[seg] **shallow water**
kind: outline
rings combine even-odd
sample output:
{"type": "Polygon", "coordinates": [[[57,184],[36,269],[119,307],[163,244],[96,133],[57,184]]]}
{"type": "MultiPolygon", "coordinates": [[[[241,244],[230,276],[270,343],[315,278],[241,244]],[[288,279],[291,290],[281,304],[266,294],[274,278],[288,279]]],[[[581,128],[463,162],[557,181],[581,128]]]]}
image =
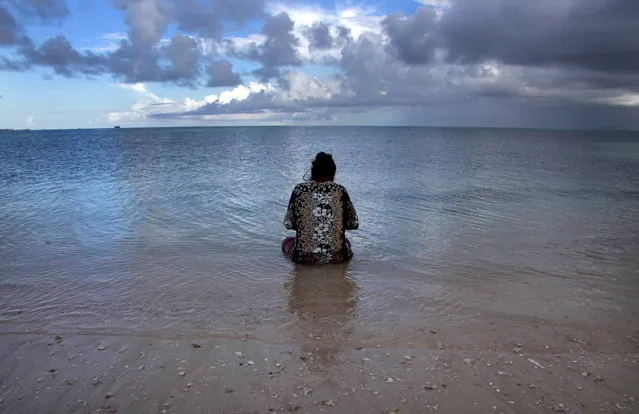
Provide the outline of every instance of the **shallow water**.
{"type": "Polygon", "coordinates": [[[284,342],[315,335],[327,335],[332,346],[352,339],[407,343],[433,326],[466,326],[474,321],[519,320],[551,324],[598,325],[615,324],[639,330],[639,137],[638,133],[463,129],[393,128],[268,128],[150,129],[0,132],[0,330],[14,332],[31,331],[154,335],[163,337],[221,335],[284,342]],[[360,230],[349,233],[356,256],[349,264],[316,268],[292,265],[280,253],[280,241],[289,234],[282,223],[290,191],[303,177],[317,151],[333,152],[338,168],[336,180],[347,187],[360,218],[360,230]]]}

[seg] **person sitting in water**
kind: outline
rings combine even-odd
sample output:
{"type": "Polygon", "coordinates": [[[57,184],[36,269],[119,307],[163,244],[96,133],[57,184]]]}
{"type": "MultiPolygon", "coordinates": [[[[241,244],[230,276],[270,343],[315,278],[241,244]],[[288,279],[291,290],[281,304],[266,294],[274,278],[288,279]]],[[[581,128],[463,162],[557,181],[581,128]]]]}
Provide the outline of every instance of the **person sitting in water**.
{"type": "Polygon", "coordinates": [[[340,263],[350,260],[353,255],[350,242],[345,235],[345,230],[354,230],[359,228],[358,216],[345,187],[334,182],[336,166],[331,154],[319,152],[312,163],[311,179],[296,185],[292,192],[285,217],[284,224],[287,229],[296,231],[296,237],[290,237],[285,239],[282,244],[282,250],[293,262],[303,264],[317,264],[340,263]]]}

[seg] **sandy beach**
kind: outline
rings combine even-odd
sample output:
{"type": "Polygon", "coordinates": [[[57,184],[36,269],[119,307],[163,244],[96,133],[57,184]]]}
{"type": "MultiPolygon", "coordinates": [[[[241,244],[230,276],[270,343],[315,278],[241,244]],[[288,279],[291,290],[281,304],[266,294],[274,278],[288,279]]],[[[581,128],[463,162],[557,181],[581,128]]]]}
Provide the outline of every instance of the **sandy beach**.
{"type": "Polygon", "coordinates": [[[162,335],[128,335],[83,331],[55,334],[51,332],[11,333],[11,327],[4,324],[0,342],[0,411],[8,413],[87,413],[110,412],[133,413],[266,413],[272,412],[399,413],[443,412],[512,413],[558,412],[577,413],[638,413],[639,346],[633,332],[601,327],[575,327],[544,325],[542,321],[503,321],[457,330],[444,328],[430,329],[402,344],[352,340],[347,330],[340,330],[340,324],[319,315],[304,323],[306,337],[292,343],[255,338],[249,334],[238,337],[197,335],[170,338],[162,335]]]}

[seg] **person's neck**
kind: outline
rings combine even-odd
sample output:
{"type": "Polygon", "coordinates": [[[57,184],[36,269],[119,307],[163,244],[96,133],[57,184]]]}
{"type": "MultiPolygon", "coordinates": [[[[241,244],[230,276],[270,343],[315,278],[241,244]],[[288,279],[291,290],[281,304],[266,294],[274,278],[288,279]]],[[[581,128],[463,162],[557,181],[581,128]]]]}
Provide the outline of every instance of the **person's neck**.
{"type": "Polygon", "coordinates": [[[314,181],[323,183],[324,182],[330,182],[334,180],[331,178],[326,177],[322,177],[320,178],[313,179],[314,181]]]}

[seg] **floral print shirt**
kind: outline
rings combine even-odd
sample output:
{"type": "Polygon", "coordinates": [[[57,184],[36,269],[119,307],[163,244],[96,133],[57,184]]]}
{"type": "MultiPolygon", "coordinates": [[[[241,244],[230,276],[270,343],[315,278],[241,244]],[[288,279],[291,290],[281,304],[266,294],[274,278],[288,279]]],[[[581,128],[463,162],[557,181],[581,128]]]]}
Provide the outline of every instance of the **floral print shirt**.
{"type": "Polygon", "coordinates": [[[359,226],[357,214],[346,189],[342,186],[332,181],[318,182],[310,180],[296,185],[291,195],[284,222],[286,229],[296,230],[296,243],[290,258],[296,263],[315,264],[340,263],[351,259],[353,254],[345,236],[345,230],[355,230],[359,226]]]}

